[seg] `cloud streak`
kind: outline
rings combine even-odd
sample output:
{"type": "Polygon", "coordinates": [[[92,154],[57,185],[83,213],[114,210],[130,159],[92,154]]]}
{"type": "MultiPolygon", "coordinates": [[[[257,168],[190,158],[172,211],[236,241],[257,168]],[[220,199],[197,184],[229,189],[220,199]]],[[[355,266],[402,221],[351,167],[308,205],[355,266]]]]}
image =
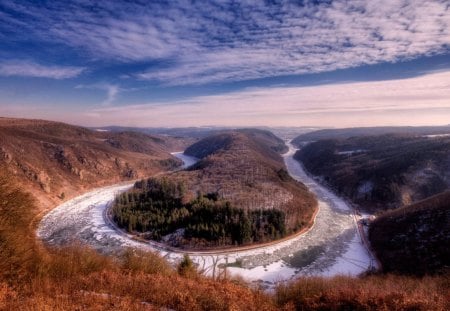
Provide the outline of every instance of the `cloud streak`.
{"type": "Polygon", "coordinates": [[[142,62],[157,62],[158,66],[136,72],[134,76],[139,79],[154,81],[169,85],[202,84],[227,81],[237,81],[277,76],[322,72],[384,62],[396,62],[417,57],[448,52],[450,47],[450,11],[448,1],[442,0],[426,1],[380,0],[290,1],[182,1],[171,4],[165,2],[129,3],[99,1],[94,4],[80,0],[61,3],[51,2],[41,7],[31,6],[24,2],[3,1],[9,22],[1,25],[4,31],[26,33],[45,41],[62,44],[88,52],[92,59],[108,59],[125,63],[142,62]],[[14,13],[18,13],[33,21],[32,26],[15,22],[13,30],[9,25],[15,21],[14,13]]]}
{"type": "Polygon", "coordinates": [[[110,106],[116,99],[116,98],[120,91],[124,91],[118,85],[106,83],[99,83],[95,84],[87,85],[81,84],[74,87],[77,89],[97,89],[102,90],[106,92],[106,97],[101,103],[102,106],[110,106]]]}
{"type": "Polygon", "coordinates": [[[109,107],[91,110],[86,115],[85,121],[98,125],[99,121],[103,125],[117,124],[139,126],[199,126],[203,125],[256,126],[264,125],[275,126],[360,126],[379,125],[448,124],[450,112],[450,72],[441,72],[414,78],[398,80],[339,84],[304,87],[290,87],[256,88],[220,95],[202,96],[171,103],[152,103],[140,105],[109,107]]]}
{"type": "Polygon", "coordinates": [[[73,78],[78,76],[86,69],[81,67],[63,66],[46,66],[32,62],[28,61],[24,61],[14,60],[16,61],[0,62],[0,75],[5,76],[11,76],[32,77],[41,78],[60,79],[64,79],[73,78]]]}

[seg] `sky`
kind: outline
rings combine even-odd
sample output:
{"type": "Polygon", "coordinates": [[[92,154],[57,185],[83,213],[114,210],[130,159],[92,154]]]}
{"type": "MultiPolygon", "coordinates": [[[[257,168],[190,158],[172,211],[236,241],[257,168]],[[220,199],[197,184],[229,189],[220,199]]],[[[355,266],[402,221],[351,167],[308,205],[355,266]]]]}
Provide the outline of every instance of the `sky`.
{"type": "Polygon", "coordinates": [[[0,116],[49,119],[87,126],[115,125],[149,127],[218,126],[297,126],[340,127],[390,125],[450,125],[450,0],[341,0],[191,1],[90,1],[86,0],[46,1],[0,0],[0,116]]]}

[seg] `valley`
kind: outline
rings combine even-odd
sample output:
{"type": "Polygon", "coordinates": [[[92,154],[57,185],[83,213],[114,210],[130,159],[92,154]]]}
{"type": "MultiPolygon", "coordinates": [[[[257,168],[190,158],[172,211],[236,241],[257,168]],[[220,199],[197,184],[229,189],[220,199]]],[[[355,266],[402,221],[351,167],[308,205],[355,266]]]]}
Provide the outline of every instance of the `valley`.
{"type": "MultiPolygon", "coordinates": [[[[80,187],[76,182],[72,186],[77,189],[49,212],[43,212],[42,201],[35,205],[33,197],[13,188],[22,175],[14,175],[8,165],[16,165],[17,160],[2,163],[0,190],[2,215],[0,219],[0,246],[6,251],[2,254],[3,280],[19,280],[20,274],[34,283],[48,282],[46,287],[25,288],[27,283],[21,283],[21,291],[29,293],[31,303],[39,299],[46,301],[60,301],[61,293],[75,293],[74,301],[61,303],[65,305],[78,305],[80,301],[88,301],[93,305],[100,305],[105,301],[95,295],[103,292],[114,293],[121,305],[128,304],[123,299],[122,287],[132,296],[159,306],[200,305],[205,301],[216,307],[224,303],[234,305],[235,297],[247,297],[241,302],[252,301],[245,308],[263,304],[269,309],[276,309],[304,297],[310,297],[307,304],[341,304],[352,298],[351,305],[368,305],[375,296],[379,303],[393,305],[386,299],[394,292],[402,305],[439,306],[446,305],[441,292],[445,289],[445,280],[439,275],[418,280],[405,277],[370,273],[379,267],[365,236],[367,232],[384,271],[398,272],[407,267],[403,262],[410,262],[412,267],[419,261],[411,260],[411,254],[419,254],[423,259],[422,264],[441,274],[445,258],[448,234],[445,230],[448,213],[445,196],[439,196],[412,208],[411,212],[397,211],[381,216],[367,229],[361,222],[368,222],[369,214],[354,213],[353,204],[345,196],[340,197],[323,185],[323,179],[310,175],[296,159],[299,151],[291,143],[284,147],[284,143],[263,132],[246,130],[236,133],[239,149],[247,160],[242,161],[238,154],[231,155],[226,153],[237,149],[235,144],[214,144],[218,141],[234,142],[226,132],[212,134],[226,139],[204,138],[195,142],[165,137],[167,142],[161,153],[162,159],[169,159],[173,166],[150,171],[155,178],[167,177],[189,181],[186,188],[191,190],[194,198],[203,177],[209,190],[215,191],[220,183],[212,176],[222,168],[228,169],[224,161],[232,160],[238,167],[229,166],[229,180],[239,183],[235,176],[255,160],[272,169],[273,175],[252,175],[257,183],[270,176],[271,182],[278,180],[280,187],[298,181],[301,189],[309,191],[316,198],[318,208],[314,214],[312,224],[275,241],[211,248],[183,249],[161,241],[149,240],[117,227],[108,212],[115,197],[133,188],[135,181],[125,176],[118,179],[119,183],[97,188],[93,182],[80,187]],[[178,267],[188,254],[199,274],[191,276],[173,276],[173,267],[178,267]],[[195,295],[194,300],[172,302],[179,291],[195,295]],[[257,143],[252,145],[252,153],[246,155],[241,143],[250,138],[257,143]],[[142,290],[133,288],[137,279],[157,285],[142,290]],[[317,294],[301,292],[304,286],[318,286],[317,294]],[[163,289],[169,283],[176,287],[176,292],[158,292],[157,288],[163,289]],[[90,288],[95,297],[80,295],[79,288],[90,288]],[[214,286],[214,297],[200,294],[209,286],[214,286]],[[113,288],[104,282],[105,278],[120,278],[113,288]],[[267,290],[263,295],[248,286],[267,290]],[[412,219],[421,223],[421,227],[411,226],[412,219]],[[366,291],[370,287],[370,294],[361,296],[358,291],[366,291]],[[253,152],[263,152],[264,158],[257,158],[253,152]],[[225,287],[232,292],[224,297],[222,292],[225,287]],[[410,245],[403,250],[398,248],[398,243],[410,245]],[[441,226],[428,226],[439,219],[441,226]],[[187,152],[172,152],[190,146],[187,152]],[[59,286],[62,282],[69,288],[69,292],[59,286]],[[404,231],[409,232],[410,239],[405,239],[404,231]],[[316,297],[328,297],[330,303],[316,297]],[[281,168],[286,169],[286,174],[279,174],[281,168]],[[403,284],[402,290],[398,291],[397,284],[403,284]],[[93,280],[88,285],[85,276],[93,280]],[[35,227],[38,239],[33,238],[35,227]],[[380,285],[374,288],[373,281],[380,285]]],[[[114,136],[117,141],[124,136],[125,142],[114,144],[116,148],[132,149],[131,157],[153,152],[128,143],[134,134],[102,133],[114,136]]],[[[14,290],[3,286],[5,295],[0,290],[0,302],[9,305],[22,305],[24,301],[13,297],[14,290]]],[[[368,148],[357,152],[337,149],[338,154],[347,157],[358,156],[368,148]]],[[[65,167],[52,164],[62,174],[66,174],[65,167]]],[[[240,198],[228,191],[229,199],[240,198]]],[[[139,140],[153,139],[144,134],[139,140]]],[[[15,159],[31,159],[15,155],[15,159]]],[[[45,196],[52,197],[52,193],[43,192],[45,196]]],[[[65,125],[58,124],[58,131],[65,125]]],[[[45,139],[55,139],[46,135],[45,139]]],[[[101,177],[96,177],[101,185],[101,177]]]]}
{"type": "Polygon", "coordinates": [[[0,0],[0,311],[242,311],[449,311],[450,303],[450,0],[346,0],[218,1],[68,0],[64,1],[0,0]]]}
{"type": "Polygon", "coordinates": [[[216,277],[225,273],[224,267],[228,264],[227,274],[243,276],[250,281],[272,288],[280,281],[294,279],[301,275],[318,275],[330,276],[342,274],[358,275],[374,266],[374,260],[359,237],[352,210],[349,205],[316,182],[304,172],[302,168],[293,158],[295,150],[291,145],[289,152],[283,155],[284,161],[291,176],[305,184],[317,196],[319,203],[319,210],[316,216],[312,228],[288,239],[261,246],[245,247],[241,249],[201,251],[182,251],[157,242],[139,240],[111,224],[104,213],[117,192],[124,191],[131,188],[132,184],[118,185],[96,190],[66,203],[56,208],[44,218],[38,230],[39,237],[51,245],[63,246],[75,239],[105,254],[118,254],[127,246],[149,251],[156,251],[168,261],[176,265],[187,252],[205,275],[216,277]]]}
{"type": "Polygon", "coordinates": [[[188,169],[167,174],[161,177],[147,179],[136,183],[132,190],[119,196],[113,204],[112,211],[113,219],[122,228],[143,238],[158,241],[162,239],[172,246],[187,249],[205,249],[209,247],[225,247],[270,242],[295,233],[310,226],[316,203],[314,197],[304,185],[290,177],[279,153],[287,150],[284,142],[268,131],[248,129],[229,131],[211,135],[197,142],[186,149],[185,154],[194,156],[200,160],[188,169]]]}

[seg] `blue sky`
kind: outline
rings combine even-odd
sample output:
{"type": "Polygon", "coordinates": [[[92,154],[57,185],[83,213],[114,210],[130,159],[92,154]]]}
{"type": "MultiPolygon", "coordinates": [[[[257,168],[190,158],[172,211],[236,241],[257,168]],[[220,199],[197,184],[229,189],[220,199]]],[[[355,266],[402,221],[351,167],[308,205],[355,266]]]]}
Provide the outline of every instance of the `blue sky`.
{"type": "Polygon", "coordinates": [[[399,0],[311,1],[121,1],[0,1],[0,115],[58,120],[81,125],[175,126],[218,125],[242,126],[267,125],[312,126],[430,125],[450,123],[450,1],[399,0]]]}

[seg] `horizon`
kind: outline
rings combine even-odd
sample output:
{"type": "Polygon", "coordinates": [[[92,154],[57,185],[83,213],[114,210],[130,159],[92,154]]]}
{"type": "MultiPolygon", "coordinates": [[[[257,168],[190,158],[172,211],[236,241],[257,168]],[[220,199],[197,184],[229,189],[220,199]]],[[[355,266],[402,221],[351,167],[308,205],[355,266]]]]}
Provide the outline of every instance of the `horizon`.
{"type": "Polygon", "coordinates": [[[231,1],[177,2],[156,1],[145,4],[138,2],[94,2],[74,0],[62,3],[0,0],[0,36],[2,43],[0,50],[0,116],[51,120],[89,127],[119,126],[132,127],[281,127],[307,127],[334,128],[388,126],[444,126],[450,123],[450,6],[446,1],[386,1],[374,3],[370,1],[287,1],[236,3],[231,1]]]}

